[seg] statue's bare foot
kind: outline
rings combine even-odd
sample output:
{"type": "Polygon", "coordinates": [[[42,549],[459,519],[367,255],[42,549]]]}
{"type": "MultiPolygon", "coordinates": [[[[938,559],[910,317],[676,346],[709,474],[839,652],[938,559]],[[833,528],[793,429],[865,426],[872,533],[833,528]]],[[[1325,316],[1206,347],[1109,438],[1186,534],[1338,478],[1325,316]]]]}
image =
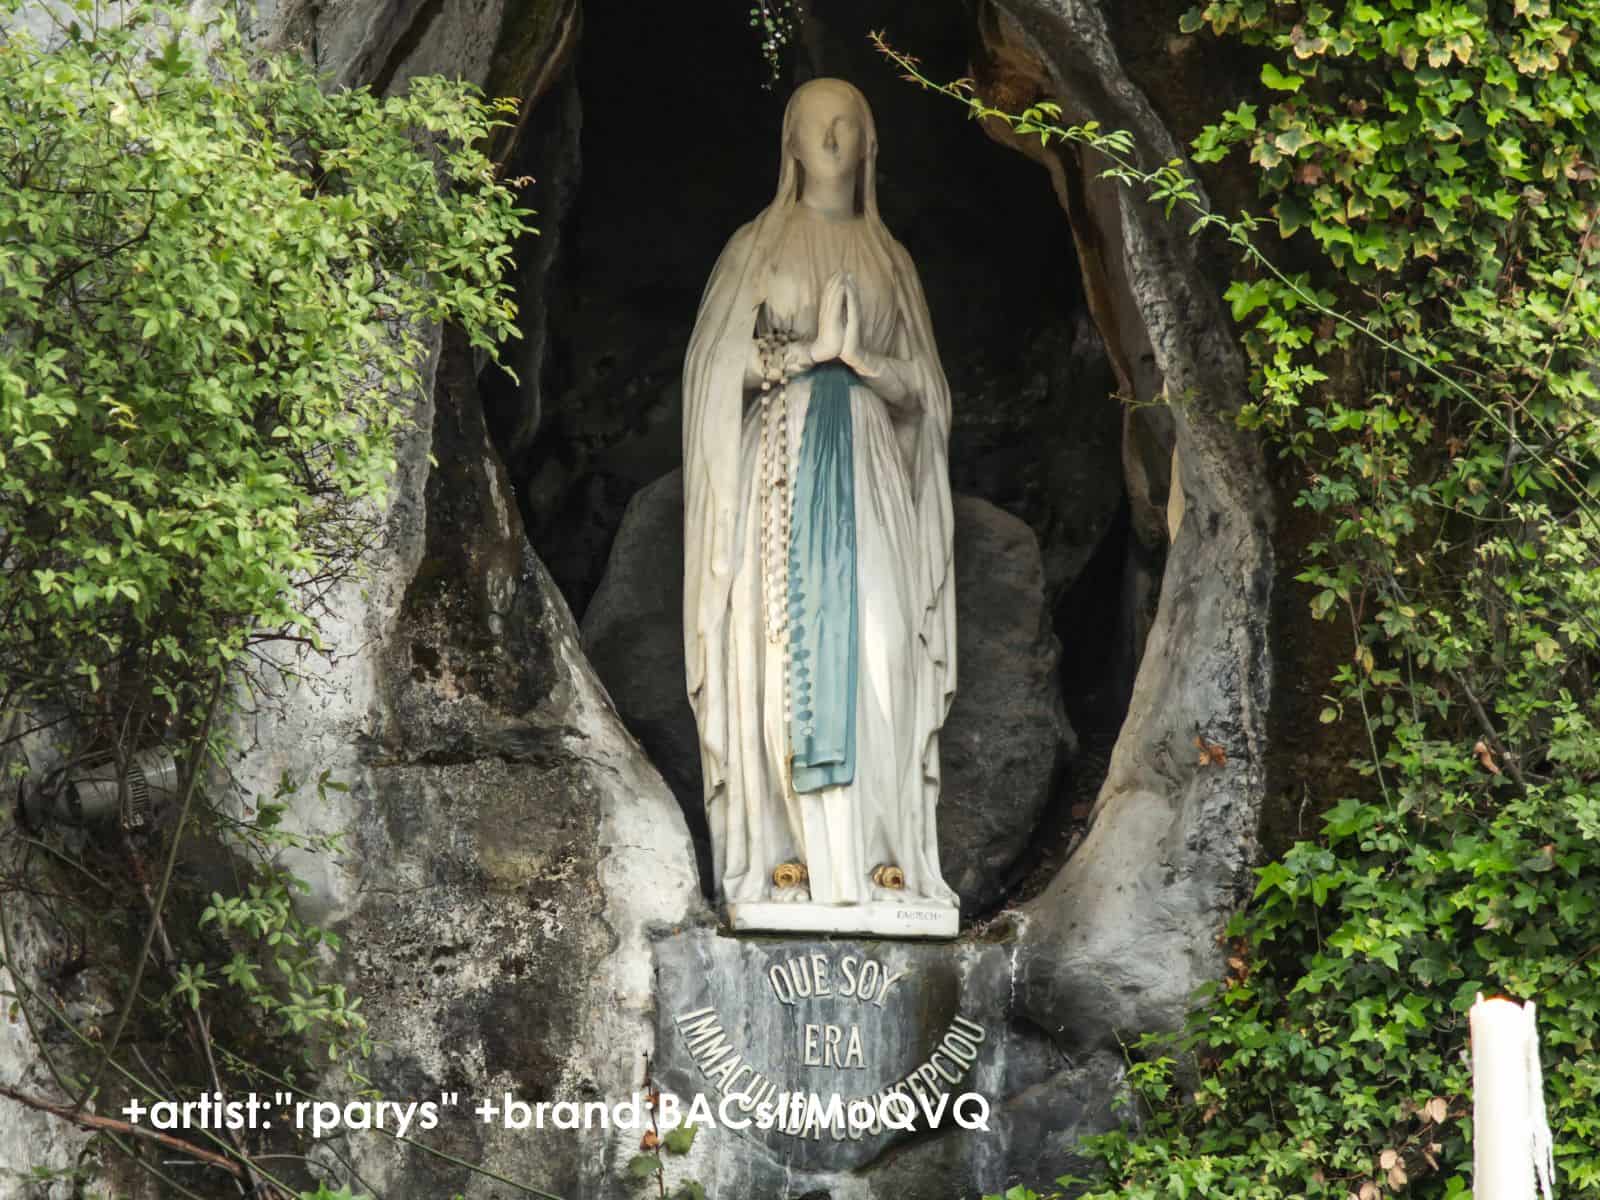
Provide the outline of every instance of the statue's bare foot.
{"type": "Polygon", "coordinates": [[[806,902],[810,900],[809,877],[805,864],[798,861],[789,861],[779,865],[772,871],[772,900],[783,902],[806,902]]]}
{"type": "Polygon", "coordinates": [[[894,864],[885,863],[874,866],[869,877],[871,885],[870,892],[872,900],[880,902],[905,903],[908,898],[905,875],[902,869],[894,864]]]}

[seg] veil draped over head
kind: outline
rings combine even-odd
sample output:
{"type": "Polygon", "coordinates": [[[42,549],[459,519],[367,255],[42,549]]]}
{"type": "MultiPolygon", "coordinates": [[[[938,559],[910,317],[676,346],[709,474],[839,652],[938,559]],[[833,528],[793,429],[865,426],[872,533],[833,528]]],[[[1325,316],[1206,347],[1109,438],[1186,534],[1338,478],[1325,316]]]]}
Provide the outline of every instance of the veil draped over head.
{"type": "Polygon", "coordinates": [[[687,688],[700,730],[706,797],[714,797],[727,778],[727,706],[751,703],[748,697],[729,694],[725,648],[731,586],[738,559],[736,538],[741,490],[739,449],[744,402],[743,383],[758,315],[788,221],[800,200],[805,170],[792,149],[799,101],[809,88],[825,84],[848,89],[855,99],[863,137],[856,200],[867,246],[894,282],[899,368],[921,407],[892,414],[915,505],[917,563],[911,592],[920,603],[919,648],[929,660],[919,674],[933,685],[918,688],[916,724],[925,739],[922,749],[925,787],[938,796],[937,736],[956,688],[951,508],[947,451],[951,415],[949,387],[937,353],[924,294],[909,255],[881,223],[876,194],[877,133],[869,107],[859,91],[841,80],[814,80],[794,92],[785,111],[777,191],[772,203],[735,233],[719,256],[703,293],[685,361],[683,387],[685,530],[684,625],[687,688]]]}

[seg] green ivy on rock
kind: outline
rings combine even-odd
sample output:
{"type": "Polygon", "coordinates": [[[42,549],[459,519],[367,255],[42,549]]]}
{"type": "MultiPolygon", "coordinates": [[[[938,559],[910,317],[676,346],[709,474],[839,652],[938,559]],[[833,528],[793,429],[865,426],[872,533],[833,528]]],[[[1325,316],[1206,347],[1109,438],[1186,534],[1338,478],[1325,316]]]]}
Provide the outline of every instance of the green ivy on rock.
{"type": "Polygon", "coordinates": [[[1145,1039],[1129,1079],[1140,1106],[1137,1125],[1090,1142],[1105,1174],[1090,1186],[1103,1197],[1469,1196],[1471,1161],[1467,1010],[1480,992],[1536,1001],[1560,1192],[1568,1197],[1600,1195],[1600,707],[1600,429],[1595,363],[1600,307],[1594,286],[1600,145],[1600,4],[1513,2],[1266,3],[1220,0],[1186,15],[1182,27],[1238,39],[1265,51],[1260,99],[1225,112],[1194,141],[1197,161],[1247,156],[1279,233],[1319,266],[1297,276],[1247,265],[1227,292],[1252,368],[1253,398],[1242,419],[1302,465],[1300,504],[1316,515],[1318,531],[1300,575],[1314,616],[1348,639],[1348,659],[1327,686],[1324,723],[1356,722],[1368,747],[1357,795],[1323,796],[1322,832],[1261,869],[1253,902],[1232,922],[1229,976],[1205,990],[1181,1039],[1145,1039]]]}

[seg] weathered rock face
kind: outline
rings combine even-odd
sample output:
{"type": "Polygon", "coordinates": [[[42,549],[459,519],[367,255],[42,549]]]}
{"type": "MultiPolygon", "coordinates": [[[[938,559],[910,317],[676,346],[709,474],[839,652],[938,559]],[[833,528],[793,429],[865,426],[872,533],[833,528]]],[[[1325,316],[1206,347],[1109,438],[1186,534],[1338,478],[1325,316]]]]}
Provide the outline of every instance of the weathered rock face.
{"type": "MultiPolygon", "coordinates": [[[[1157,612],[1089,836],[1042,896],[1029,903],[1023,946],[1023,1011],[1071,1052],[1109,1046],[1116,1029],[1174,1027],[1194,987],[1219,972],[1221,927],[1246,887],[1266,780],[1265,738],[1270,680],[1267,617],[1273,567],[1269,496],[1260,449],[1234,426],[1232,415],[1247,396],[1244,368],[1220,305],[1220,292],[1182,228],[1130,192],[1100,183],[1080,189],[1081,211],[1074,235],[1096,247],[1085,274],[1098,311],[1113,313],[1125,336],[1114,352],[1141,401],[1164,392],[1186,401],[1172,410],[1185,514],[1167,556],[1157,612]],[[1223,748],[1225,763],[1199,754],[1196,738],[1223,748]]],[[[1132,131],[1141,152],[1154,163],[1181,156],[1181,148],[1123,68],[1100,7],[1071,0],[1008,0],[984,34],[994,60],[1009,64],[1011,87],[1032,87],[1062,103],[1065,119],[1132,131]],[[1032,80],[1018,77],[1031,64],[1032,80]]]]}
{"type": "MultiPolygon", "coordinates": [[[[471,353],[452,340],[418,412],[419,432],[402,450],[384,554],[366,587],[340,593],[329,626],[334,642],[352,649],[249,731],[257,748],[234,772],[247,791],[287,770],[299,777],[327,768],[350,785],[322,810],[299,804],[295,816],[309,832],[349,831],[349,856],[337,864],[306,856],[299,866],[315,883],[308,910],[343,934],[347,969],[383,1049],[366,1071],[387,1096],[418,1099],[452,1091],[462,1098],[427,1141],[432,1148],[567,1198],[610,1196],[632,1142],[498,1129],[471,1116],[474,1100],[508,1091],[526,1101],[625,1096],[638,1088],[653,1043],[650,934],[702,918],[690,844],[672,795],[620,723],[583,657],[565,604],[528,544],[498,450],[490,443],[471,353]]],[[[431,70],[464,76],[539,108],[542,125],[515,131],[575,165],[576,94],[561,72],[577,38],[577,4],[341,4],[281,9],[273,19],[280,40],[297,40],[342,81],[390,89],[431,70]]],[[[364,1181],[391,1194],[497,1196],[503,1185],[406,1144],[357,1134],[339,1149],[364,1181]]],[[[518,368],[531,381],[524,438],[537,426],[545,277],[558,237],[523,247],[522,307],[528,319],[518,368]]],[[[570,170],[544,196],[576,183],[570,170]]],[[[331,1155],[318,1158],[343,1179],[331,1155]]],[[[517,155],[508,138],[495,152],[517,155]]]]}
{"type": "MultiPolygon", "coordinates": [[[[980,499],[958,496],[954,502],[959,689],[940,740],[943,788],[937,817],[942,869],[968,913],[989,908],[1003,896],[1049,798],[1058,769],[1074,747],[1054,676],[1059,647],[1049,626],[1037,543],[1026,524],[980,499]]],[[[699,753],[693,715],[684,692],[682,613],[683,533],[681,472],[673,472],[638,493],[626,512],[603,581],[583,619],[584,647],[626,723],[671,785],[700,841],[701,863],[709,864],[699,753]]]]}
{"type": "Polygon", "coordinates": [[[637,493],[630,503],[616,537],[606,575],[581,620],[584,650],[630,731],[639,741],[678,799],[695,841],[703,881],[709,894],[711,871],[708,828],[702,800],[702,772],[693,713],[686,695],[683,638],[683,496],[681,471],[673,471],[637,493]]]}
{"type": "MultiPolygon", "coordinates": [[[[380,1052],[365,1070],[388,1095],[421,1099],[452,1091],[463,1098],[427,1140],[432,1147],[566,1197],[604,1196],[622,1148],[487,1126],[470,1113],[473,1102],[509,1092],[525,1101],[625,1096],[640,1086],[643,1057],[653,1046],[650,934],[703,918],[688,837],[674,799],[621,724],[585,661],[564,603],[527,545],[486,433],[466,349],[450,340],[442,356],[425,429],[403,453],[403,481],[390,516],[391,552],[350,617],[350,644],[363,646],[307,691],[289,696],[283,716],[262,718],[252,731],[264,749],[235,772],[248,783],[287,768],[300,778],[330,766],[350,791],[330,794],[331,810],[297,814],[323,829],[350,828],[349,855],[322,875],[312,905],[344,938],[352,988],[363,995],[380,1052]],[[440,467],[425,470],[430,449],[440,467]]],[[[496,1193],[466,1169],[401,1143],[357,1134],[340,1148],[369,1182],[395,1193],[482,1196],[496,1193]]]]}
{"type": "Polygon", "coordinates": [[[1060,647],[1050,627],[1038,547],[1033,532],[1021,521],[984,500],[960,495],[954,503],[959,687],[939,743],[945,782],[938,815],[941,858],[947,880],[960,894],[967,913],[991,908],[1008,890],[1064,766],[1077,745],[1062,708],[1056,666],[1060,647]]]}
{"type": "MultiPolygon", "coordinates": [[[[54,1078],[34,1034],[38,1031],[46,1051],[59,1063],[77,1063],[69,1036],[45,1016],[42,1000],[65,1010],[71,1019],[84,1024],[100,1024],[114,1018],[117,995],[102,971],[67,971],[77,947],[71,944],[47,904],[17,891],[13,881],[25,879],[23,864],[30,849],[10,835],[0,845],[0,874],[7,878],[4,908],[6,943],[0,953],[7,960],[0,973],[0,1083],[33,1097],[59,1098],[54,1078]],[[25,989],[48,987],[46,998],[25,989]],[[27,1017],[15,998],[20,994],[27,1004],[27,1017]]],[[[82,1159],[89,1136],[54,1116],[0,1097],[0,1195],[24,1195],[29,1175],[36,1167],[70,1173],[82,1159]]],[[[118,1194],[110,1180],[100,1179],[87,1186],[82,1195],[109,1200],[118,1194]]],[[[31,739],[28,757],[37,771],[55,764],[40,751],[42,739],[31,739]]],[[[15,760],[8,754],[3,765],[15,760]]]]}

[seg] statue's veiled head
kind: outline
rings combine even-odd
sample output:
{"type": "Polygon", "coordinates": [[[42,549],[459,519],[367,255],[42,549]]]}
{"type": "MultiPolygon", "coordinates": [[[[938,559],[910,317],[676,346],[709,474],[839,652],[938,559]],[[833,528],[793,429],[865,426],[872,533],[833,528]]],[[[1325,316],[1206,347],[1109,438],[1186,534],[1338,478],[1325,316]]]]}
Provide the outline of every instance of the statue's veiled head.
{"type": "Polygon", "coordinates": [[[783,149],[778,198],[780,202],[795,203],[803,194],[807,179],[834,181],[851,175],[855,179],[855,212],[876,216],[875,192],[873,179],[877,142],[874,120],[864,95],[846,80],[826,77],[808,81],[795,90],[786,107],[783,125],[783,149]]]}

